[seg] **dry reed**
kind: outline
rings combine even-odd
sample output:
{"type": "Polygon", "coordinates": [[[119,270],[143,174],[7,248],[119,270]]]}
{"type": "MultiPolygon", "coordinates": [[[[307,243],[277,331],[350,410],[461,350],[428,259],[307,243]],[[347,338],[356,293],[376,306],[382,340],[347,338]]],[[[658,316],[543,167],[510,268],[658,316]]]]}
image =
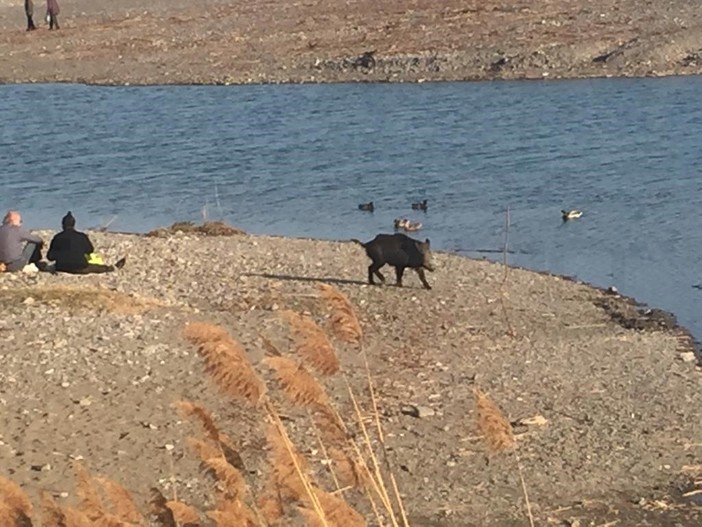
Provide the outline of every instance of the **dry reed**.
{"type": "Polygon", "coordinates": [[[80,463],[75,463],[74,468],[76,475],[76,488],[77,494],[80,500],[80,509],[90,520],[98,520],[105,515],[103,504],[98,492],[93,483],[89,473],[83,467],[80,463]]]}
{"type": "Polygon", "coordinates": [[[207,516],[214,521],[217,527],[256,527],[262,525],[254,513],[239,500],[230,500],[220,503],[216,510],[208,512],[207,516]]]}
{"type": "Polygon", "coordinates": [[[33,509],[32,506],[31,501],[23,490],[15,483],[1,476],[0,477],[0,503],[4,503],[10,511],[17,515],[21,514],[30,517],[33,509]]]}
{"type": "Polygon", "coordinates": [[[307,407],[328,409],[329,404],[329,400],[323,388],[311,374],[305,369],[303,365],[285,357],[269,357],[264,359],[264,363],[274,369],[285,394],[292,403],[307,407]]]}
{"type": "Polygon", "coordinates": [[[202,460],[208,469],[208,471],[213,477],[224,485],[226,497],[240,499],[245,495],[246,489],[246,483],[242,474],[222,457],[215,457],[202,460]]]}
{"type": "Polygon", "coordinates": [[[333,375],[339,371],[339,362],[335,352],[333,346],[324,332],[311,318],[290,310],[286,310],[281,312],[290,326],[295,345],[295,353],[319,373],[326,375],[333,375]]]}
{"type": "Polygon", "coordinates": [[[483,393],[479,389],[475,388],[473,390],[476,399],[477,411],[477,424],[491,452],[496,453],[501,453],[514,447],[516,443],[513,434],[512,427],[498,406],[483,393]]]}
{"type": "Polygon", "coordinates": [[[57,504],[52,496],[47,492],[42,492],[41,497],[41,505],[42,513],[41,517],[43,525],[47,527],[57,527],[65,524],[65,515],[58,504],[57,504]]]}
{"type": "Polygon", "coordinates": [[[208,411],[201,406],[189,401],[180,400],[173,405],[182,412],[186,417],[196,417],[209,437],[216,442],[220,442],[220,432],[215,424],[214,420],[208,411]]]}
{"type": "Polygon", "coordinates": [[[221,391],[233,397],[245,400],[253,405],[258,405],[265,393],[265,385],[256,373],[249,361],[242,346],[225,332],[221,327],[215,325],[202,323],[190,323],[184,330],[185,337],[198,346],[198,350],[205,360],[207,370],[221,391]]]}
{"type": "Polygon", "coordinates": [[[163,495],[159,489],[155,488],[151,488],[151,498],[149,502],[150,512],[161,526],[166,527],[178,527],[172,510],[167,506],[168,500],[163,495]]]}
{"type": "Polygon", "coordinates": [[[112,480],[102,477],[98,477],[94,478],[101,486],[105,494],[112,505],[112,509],[114,513],[121,521],[138,523],[144,521],[143,516],[128,490],[112,480]]]}
{"type": "Polygon", "coordinates": [[[329,457],[342,484],[346,486],[361,488],[369,484],[368,480],[368,476],[365,470],[349,455],[343,449],[333,447],[329,449],[329,457]]]}
{"type": "Polygon", "coordinates": [[[170,500],[165,503],[165,506],[170,509],[176,522],[181,525],[189,524],[195,526],[200,526],[200,515],[194,508],[180,501],[170,500]]]}
{"type": "Polygon", "coordinates": [[[333,286],[326,284],[321,284],[320,287],[322,294],[331,310],[331,327],[337,338],[345,342],[357,344],[360,343],[363,337],[363,332],[354,308],[346,296],[333,286]]]}

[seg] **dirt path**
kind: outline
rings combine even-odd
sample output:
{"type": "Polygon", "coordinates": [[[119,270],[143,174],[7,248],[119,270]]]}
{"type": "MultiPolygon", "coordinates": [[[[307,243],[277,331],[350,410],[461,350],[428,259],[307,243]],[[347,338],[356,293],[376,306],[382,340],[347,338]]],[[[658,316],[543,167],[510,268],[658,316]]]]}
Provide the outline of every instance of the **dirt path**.
{"type": "MultiPolygon", "coordinates": [[[[683,494],[695,491],[702,475],[702,375],[691,359],[684,336],[655,311],[646,315],[622,299],[560,278],[514,269],[507,272],[498,264],[437,254],[437,271],[427,276],[434,289],[424,291],[414,273],[407,273],[405,288],[365,286],[367,258],[355,244],[252,236],[198,239],[188,235],[162,239],[97,233],[91,236],[109,262],[126,253],[133,256],[122,272],[104,276],[0,275],[0,299],[3,305],[0,386],[0,472],[23,486],[32,497],[46,490],[62,504],[76,504],[73,467],[77,459],[92,473],[123,483],[142,504],[154,486],[204,511],[213,508],[214,490],[186,439],[203,433],[170,405],[181,398],[203,404],[238,446],[255,493],[265,486],[267,470],[263,414],[221,394],[203,368],[202,358],[181,334],[186,323],[199,320],[222,324],[240,343],[273,394],[279,393],[264,362],[263,334],[290,357],[289,328],[280,313],[286,309],[308,314],[326,328],[328,311],[320,296],[319,283],[331,283],[347,295],[360,314],[390,457],[413,526],[493,526],[528,525],[518,468],[522,468],[537,525],[681,525],[700,525],[702,508],[683,494]],[[517,451],[490,456],[477,426],[473,388],[480,387],[502,408],[516,435],[517,451]]],[[[335,341],[342,372],[323,381],[344,416],[353,416],[342,375],[347,376],[368,416],[370,411],[362,359],[356,350],[335,341]]],[[[331,490],[325,463],[305,412],[279,402],[286,425],[317,477],[331,490]]],[[[344,496],[369,519],[373,518],[362,495],[353,490],[344,496]]]]}
{"type": "MultiPolygon", "coordinates": [[[[77,82],[115,84],[223,83],[464,80],[485,79],[546,79],[603,76],[645,76],[699,74],[702,70],[702,15],[696,2],[684,0],[661,2],[650,0],[594,0],[586,4],[573,0],[534,2],[457,1],[414,0],[403,2],[360,0],[311,0],[290,2],[201,0],[195,3],[180,0],[151,2],[91,0],[62,0],[61,31],[50,32],[42,22],[38,31],[26,33],[22,3],[0,0],[0,82],[77,82]],[[372,60],[363,54],[373,51],[372,60]]],[[[44,11],[41,2],[36,2],[39,21],[44,11]]]]}

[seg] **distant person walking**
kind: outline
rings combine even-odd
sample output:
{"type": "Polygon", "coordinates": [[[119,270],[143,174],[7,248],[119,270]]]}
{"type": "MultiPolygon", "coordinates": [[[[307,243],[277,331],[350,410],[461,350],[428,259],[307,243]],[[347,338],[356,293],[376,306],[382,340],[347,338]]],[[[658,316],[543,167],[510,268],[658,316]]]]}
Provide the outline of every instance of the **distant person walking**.
{"type": "Polygon", "coordinates": [[[27,31],[31,31],[37,29],[35,25],[33,20],[34,8],[32,0],[25,0],[24,6],[27,19],[27,31]]]}
{"type": "Polygon", "coordinates": [[[49,29],[60,29],[58,21],[58,17],[60,10],[58,0],[47,0],[47,15],[49,19],[49,29]]]}

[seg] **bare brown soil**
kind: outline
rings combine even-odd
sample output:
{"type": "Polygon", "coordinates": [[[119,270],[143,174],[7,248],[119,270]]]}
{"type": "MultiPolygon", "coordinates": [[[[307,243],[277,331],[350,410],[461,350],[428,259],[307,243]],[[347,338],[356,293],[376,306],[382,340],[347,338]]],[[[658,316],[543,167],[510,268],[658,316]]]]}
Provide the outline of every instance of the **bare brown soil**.
{"type": "MultiPolygon", "coordinates": [[[[546,79],[603,76],[649,76],[699,74],[702,69],[702,16],[698,3],[691,0],[596,0],[585,2],[574,0],[514,1],[412,0],[405,2],[381,0],[230,1],[218,0],[159,0],[152,2],[89,0],[61,0],[61,30],[50,32],[43,22],[37,31],[26,33],[22,3],[0,0],[0,82],[79,82],[109,84],[225,83],[472,80],[477,79],[546,79]],[[367,52],[374,52],[373,60],[358,60],[367,52]]],[[[42,20],[43,9],[38,1],[36,18],[42,20]]]]}
{"type": "MultiPolygon", "coordinates": [[[[702,375],[689,355],[690,341],[669,316],[635,306],[625,299],[569,280],[447,254],[435,254],[436,271],[427,276],[434,289],[425,291],[414,274],[408,271],[404,287],[366,285],[367,256],[356,244],[243,235],[218,237],[183,234],[157,238],[94,232],[93,242],[108,262],[129,253],[128,266],[116,273],[88,276],[0,274],[0,338],[0,473],[21,485],[35,499],[44,490],[62,504],[77,504],[73,464],[79,461],[94,475],[106,476],[126,486],[141,504],[149,500],[151,486],[204,512],[213,508],[215,489],[186,439],[203,433],[171,405],[184,399],[203,405],[238,446],[255,493],[266,483],[268,447],[263,434],[264,414],[218,391],[195,347],[182,336],[186,323],[199,320],[221,324],[243,347],[255,370],[269,382],[262,334],[287,356],[294,357],[285,309],[308,314],[326,329],[331,321],[318,285],[330,282],[349,297],[360,317],[390,459],[413,526],[528,526],[518,467],[522,469],[536,525],[696,526],[702,521],[702,509],[694,493],[702,487],[702,375]],[[477,424],[473,389],[479,387],[499,406],[510,421],[517,445],[515,451],[490,455],[477,424]]],[[[283,419],[314,474],[331,490],[325,458],[304,410],[280,403],[283,419]]],[[[341,369],[358,395],[363,414],[372,422],[362,358],[354,348],[335,341],[341,369]]],[[[323,379],[327,390],[345,417],[354,414],[341,373],[323,379]]],[[[344,496],[373,524],[373,518],[360,493],[348,490],[344,496]]]]}

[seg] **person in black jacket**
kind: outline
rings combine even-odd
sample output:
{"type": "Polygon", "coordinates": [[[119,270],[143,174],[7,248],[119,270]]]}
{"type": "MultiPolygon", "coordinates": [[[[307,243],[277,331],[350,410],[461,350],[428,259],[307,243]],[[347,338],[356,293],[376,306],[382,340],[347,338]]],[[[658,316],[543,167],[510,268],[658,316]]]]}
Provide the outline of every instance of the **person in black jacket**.
{"type": "Polygon", "coordinates": [[[75,229],[76,221],[70,210],[62,220],[63,231],[55,235],[51,241],[47,255],[47,259],[55,262],[55,271],[77,274],[104,273],[120,269],[126,264],[126,258],[122,258],[114,265],[108,265],[88,263],[89,255],[94,252],[94,247],[87,235],[75,229]]]}

